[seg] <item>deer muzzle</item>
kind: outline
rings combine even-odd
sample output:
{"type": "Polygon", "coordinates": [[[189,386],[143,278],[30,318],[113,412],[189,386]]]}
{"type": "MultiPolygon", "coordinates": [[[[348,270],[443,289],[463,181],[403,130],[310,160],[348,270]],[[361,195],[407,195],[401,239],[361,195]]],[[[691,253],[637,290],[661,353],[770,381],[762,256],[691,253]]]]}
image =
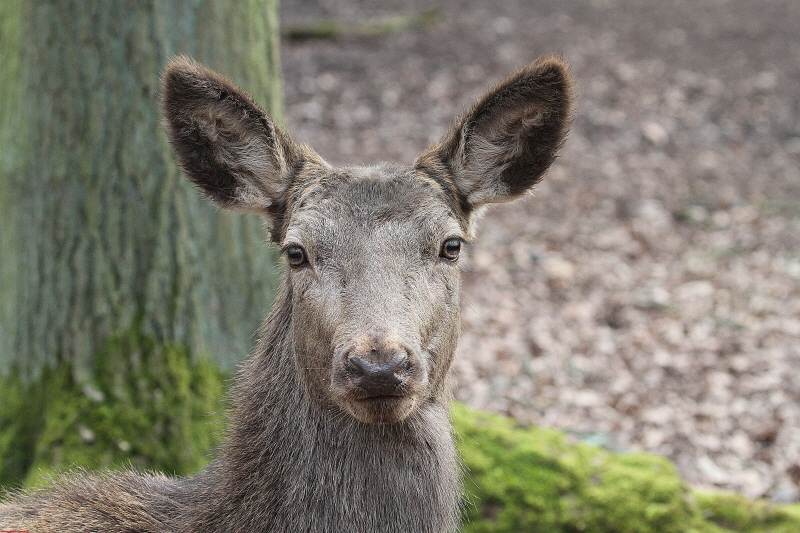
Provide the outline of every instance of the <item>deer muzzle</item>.
{"type": "Polygon", "coordinates": [[[424,389],[427,382],[427,374],[424,362],[419,351],[402,342],[394,334],[380,337],[357,336],[338,356],[339,363],[334,366],[333,386],[340,403],[351,414],[363,422],[372,423],[390,423],[402,420],[410,413],[418,402],[420,393],[424,389]]]}
{"type": "Polygon", "coordinates": [[[407,371],[409,367],[409,354],[403,351],[394,354],[388,362],[376,362],[365,354],[348,356],[346,365],[349,378],[354,387],[363,393],[363,399],[385,396],[403,396],[403,384],[407,378],[407,371]]]}

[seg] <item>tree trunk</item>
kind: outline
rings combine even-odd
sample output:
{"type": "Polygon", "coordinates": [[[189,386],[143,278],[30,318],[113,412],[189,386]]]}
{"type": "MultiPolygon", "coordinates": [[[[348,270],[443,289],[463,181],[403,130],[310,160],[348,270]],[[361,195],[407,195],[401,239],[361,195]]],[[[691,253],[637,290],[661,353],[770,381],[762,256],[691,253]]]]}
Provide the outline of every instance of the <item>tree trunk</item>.
{"type": "Polygon", "coordinates": [[[77,463],[91,468],[130,461],[139,466],[184,472],[197,468],[214,440],[204,424],[207,409],[218,407],[221,379],[218,364],[227,369],[249,351],[258,321],[266,315],[277,276],[260,219],[217,212],[181,177],[159,124],[159,74],[169,56],[185,53],[233,77],[280,120],[277,0],[226,2],[210,0],[123,0],[112,2],[3,0],[0,4],[0,203],[0,379],[0,484],[26,478],[32,468],[62,468],[77,463]]]}

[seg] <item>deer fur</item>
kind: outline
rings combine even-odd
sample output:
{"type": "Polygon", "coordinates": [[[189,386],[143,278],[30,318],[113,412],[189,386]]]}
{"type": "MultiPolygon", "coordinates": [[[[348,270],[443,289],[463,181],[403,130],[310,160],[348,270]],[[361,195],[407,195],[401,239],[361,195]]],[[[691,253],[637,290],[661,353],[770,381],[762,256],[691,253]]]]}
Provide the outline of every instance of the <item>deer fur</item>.
{"type": "Polygon", "coordinates": [[[531,190],[554,160],[569,128],[573,87],[563,62],[555,57],[540,58],[492,88],[469,109],[438,142],[418,157],[414,164],[334,168],[308,147],[289,138],[250,97],[226,78],[183,56],[170,61],[163,75],[162,96],[166,131],[187,177],[213,202],[226,209],[260,213],[268,223],[270,239],[281,248],[289,265],[253,356],[244,364],[235,383],[227,440],[210,466],[198,476],[179,479],[133,472],[70,475],[46,489],[12,494],[0,507],[0,529],[23,529],[38,533],[230,533],[239,532],[442,533],[455,531],[459,525],[461,492],[458,461],[449,422],[447,377],[460,330],[458,253],[471,234],[476,213],[485,205],[516,199],[531,190]]]}

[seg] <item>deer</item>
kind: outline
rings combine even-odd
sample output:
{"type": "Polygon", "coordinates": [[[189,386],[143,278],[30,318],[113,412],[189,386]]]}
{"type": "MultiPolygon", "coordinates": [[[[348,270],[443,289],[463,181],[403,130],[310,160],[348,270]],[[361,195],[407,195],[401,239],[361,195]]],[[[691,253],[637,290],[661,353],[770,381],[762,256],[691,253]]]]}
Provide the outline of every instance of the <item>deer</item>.
{"type": "Polygon", "coordinates": [[[196,476],[183,478],[131,471],[100,474],[79,473],[63,476],[46,489],[13,493],[0,506],[0,528],[38,533],[72,532],[143,533],[325,532],[330,533],[451,533],[459,528],[462,502],[461,472],[449,415],[448,375],[460,332],[460,253],[473,238],[476,220],[487,206],[523,197],[540,181],[561,150],[572,119],[573,86],[566,63],[558,56],[543,56],[493,86],[468,109],[433,146],[421,153],[413,164],[333,167],[306,145],[294,140],[248,95],[227,78],[183,55],[170,59],[162,76],[162,104],[166,133],[185,175],[209,200],[221,208],[263,215],[269,240],[279,246],[286,265],[273,307],[262,327],[254,351],[239,370],[233,385],[227,437],[209,466],[196,476]]]}

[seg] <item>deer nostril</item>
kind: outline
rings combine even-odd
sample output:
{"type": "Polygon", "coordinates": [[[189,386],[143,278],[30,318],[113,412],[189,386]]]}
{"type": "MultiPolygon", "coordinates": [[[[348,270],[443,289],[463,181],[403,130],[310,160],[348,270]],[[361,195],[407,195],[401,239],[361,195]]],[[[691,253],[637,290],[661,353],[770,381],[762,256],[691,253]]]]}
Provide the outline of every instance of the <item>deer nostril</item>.
{"type": "Polygon", "coordinates": [[[369,374],[374,366],[364,360],[360,357],[356,356],[350,356],[347,360],[347,365],[348,369],[356,373],[360,374],[365,375],[369,374]]]}
{"type": "Polygon", "coordinates": [[[409,367],[409,358],[407,353],[399,353],[393,358],[392,362],[395,362],[395,365],[392,371],[398,373],[405,372],[409,367]]]}
{"type": "Polygon", "coordinates": [[[407,369],[408,365],[408,354],[404,352],[400,352],[395,355],[385,366],[388,372],[396,373],[407,369]]]}

